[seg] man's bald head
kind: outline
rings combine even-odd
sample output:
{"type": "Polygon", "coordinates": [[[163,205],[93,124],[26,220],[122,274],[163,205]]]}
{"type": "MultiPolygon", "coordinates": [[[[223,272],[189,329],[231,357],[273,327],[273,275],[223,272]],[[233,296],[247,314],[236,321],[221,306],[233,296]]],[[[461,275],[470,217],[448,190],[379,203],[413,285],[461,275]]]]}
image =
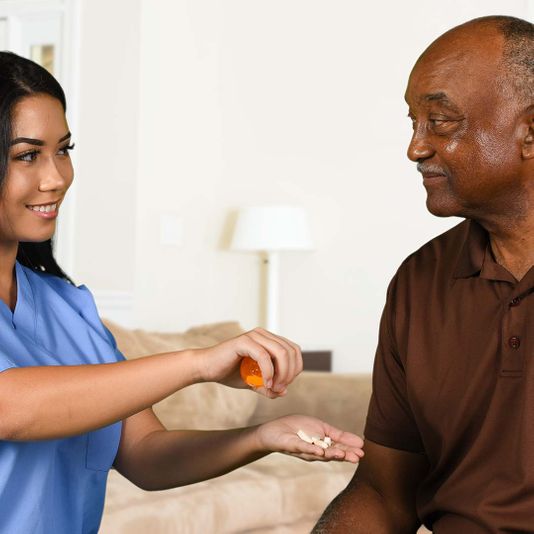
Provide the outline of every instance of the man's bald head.
{"type": "MultiPolygon", "coordinates": [[[[472,37],[473,41],[478,40],[478,46],[490,48],[495,45],[492,34],[501,38],[501,51],[500,74],[503,80],[508,80],[510,84],[526,106],[534,105],[534,25],[526,20],[508,16],[488,16],[471,20],[448,31],[431,44],[423,54],[420,59],[430,52],[444,40],[472,37]]],[[[463,52],[458,50],[459,55],[463,52]]]]}

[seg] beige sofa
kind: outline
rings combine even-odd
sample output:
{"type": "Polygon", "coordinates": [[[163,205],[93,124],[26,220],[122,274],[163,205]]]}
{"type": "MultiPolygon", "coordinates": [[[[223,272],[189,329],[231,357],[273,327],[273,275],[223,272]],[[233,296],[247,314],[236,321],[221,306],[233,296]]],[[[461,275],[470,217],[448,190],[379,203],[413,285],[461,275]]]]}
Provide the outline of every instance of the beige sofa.
{"type": "MultiPolygon", "coordinates": [[[[282,533],[293,534],[308,533],[329,502],[345,487],[357,467],[348,463],[311,463],[281,454],[274,454],[221,477],[193,485],[159,492],[146,492],[133,485],[114,470],[110,471],[104,515],[100,534],[157,534],[282,533]]],[[[361,435],[371,390],[370,375],[348,375],[305,371],[292,384],[286,397],[275,400],[269,400],[247,390],[237,390],[211,383],[199,384],[184,389],[154,406],[157,415],[168,428],[216,429],[247,426],[290,413],[310,414],[324,419],[337,426],[361,435]]],[[[124,329],[109,321],[104,321],[114,335],[121,350],[128,358],[191,347],[209,346],[243,332],[237,323],[223,323],[191,329],[183,334],[158,333],[124,329]]]]}

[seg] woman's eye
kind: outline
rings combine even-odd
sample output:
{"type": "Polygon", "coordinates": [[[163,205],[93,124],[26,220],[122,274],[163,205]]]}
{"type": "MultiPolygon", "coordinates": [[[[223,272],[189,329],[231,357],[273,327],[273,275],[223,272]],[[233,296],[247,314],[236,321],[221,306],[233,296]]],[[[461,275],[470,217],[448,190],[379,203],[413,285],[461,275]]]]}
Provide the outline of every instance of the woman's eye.
{"type": "Polygon", "coordinates": [[[27,162],[32,162],[36,159],[38,154],[39,154],[39,151],[35,150],[31,150],[33,151],[26,152],[17,156],[16,157],[17,160],[27,162]]]}
{"type": "Polygon", "coordinates": [[[70,151],[75,148],[75,144],[73,142],[73,144],[65,146],[59,149],[58,153],[61,155],[68,156],[70,151]]]}

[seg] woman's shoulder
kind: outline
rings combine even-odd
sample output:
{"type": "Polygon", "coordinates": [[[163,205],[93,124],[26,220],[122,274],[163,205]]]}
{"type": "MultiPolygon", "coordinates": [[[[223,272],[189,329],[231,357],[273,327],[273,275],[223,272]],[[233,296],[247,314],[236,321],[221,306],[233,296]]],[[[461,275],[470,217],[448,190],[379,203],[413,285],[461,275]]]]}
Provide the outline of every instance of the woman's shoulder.
{"type": "Polygon", "coordinates": [[[35,270],[20,264],[20,265],[28,279],[37,290],[48,289],[58,294],[64,298],[78,300],[81,295],[89,295],[92,297],[91,293],[87,287],[83,284],[77,286],[71,283],[67,280],[53,274],[42,271],[35,270]]]}
{"type": "Polygon", "coordinates": [[[93,294],[85,284],[77,285],[72,284],[67,280],[52,274],[31,269],[21,265],[25,273],[40,306],[48,307],[53,306],[60,313],[74,313],[82,317],[86,323],[104,335],[107,340],[116,348],[116,342],[110,331],[101,321],[93,294]]]}
{"type": "Polygon", "coordinates": [[[19,264],[28,281],[35,299],[45,307],[53,306],[56,309],[63,309],[64,313],[72,312],[84,316],[85,318],[96,322],[99,321],[95,299],[88,287],[83,284],[79,285],[74,285],[67,280],[58,276],[48,273],[42,271],[38,271],[19,264]]]}

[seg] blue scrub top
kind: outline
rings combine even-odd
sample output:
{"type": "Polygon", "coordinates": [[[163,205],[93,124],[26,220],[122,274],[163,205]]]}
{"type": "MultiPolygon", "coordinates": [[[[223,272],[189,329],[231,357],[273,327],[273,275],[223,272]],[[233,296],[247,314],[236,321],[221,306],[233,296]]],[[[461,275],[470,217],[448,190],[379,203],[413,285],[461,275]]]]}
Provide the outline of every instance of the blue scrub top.
{"type": "MultiPolygon", "coordinates": [[[[0,533],[5,534],[60,534],[97,533],[101,521],[107,476],[117,452],[123,423],[119,422],[93,432],[65,439],[17,442],[0,440],[0,533]]],[[[0,299],[0,371],[15,367],[109,363],[124,360],[111,333],[101,322],[91,292],[83,285],[76,287],[55,276],[31,270],[16,261],[17,300],[14,312],[0,299]]]]}

